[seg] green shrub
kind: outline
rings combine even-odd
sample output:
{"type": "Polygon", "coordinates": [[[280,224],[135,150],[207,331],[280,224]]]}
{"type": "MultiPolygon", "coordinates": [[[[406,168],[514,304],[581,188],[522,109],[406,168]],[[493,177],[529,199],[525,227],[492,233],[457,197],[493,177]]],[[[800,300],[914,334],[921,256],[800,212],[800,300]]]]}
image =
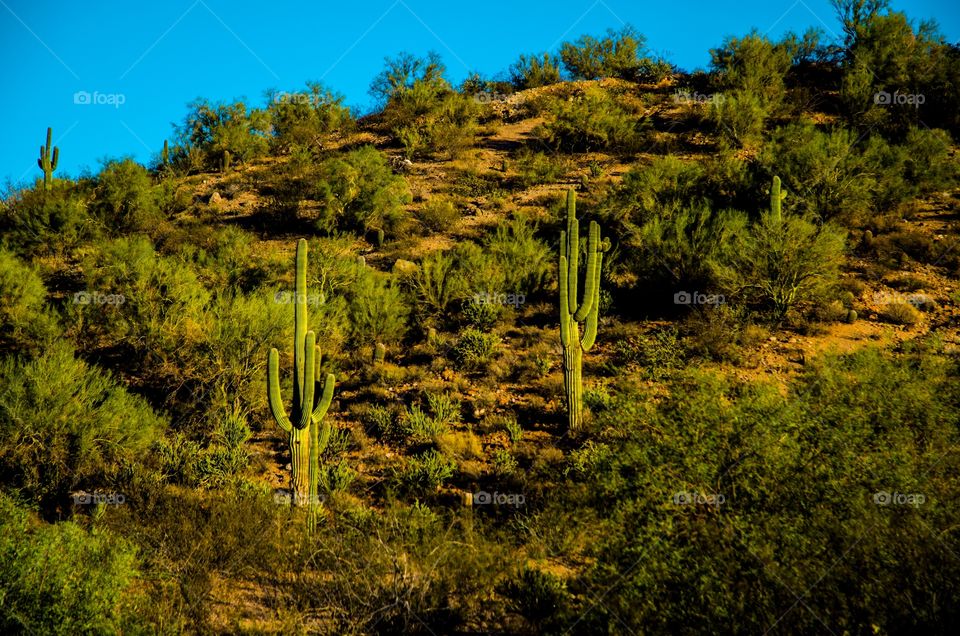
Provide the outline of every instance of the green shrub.
{"type": "Polygon", "coordinates": [[[460,218],[460,214],[454,202],[448,199],[436,198],[431,199],[418,211],[417,216],[420,221],[425,227],[434,232],[447,232],[460,218]]]}
{"type": "Polygon", "coordinates": [[[404,413],[401,419],[402,429],[407,436],[417,441],[430,440],[434,440],[441,435],[447,432],[449,424],[445,421],[436,417],[432,417],[423,411],[419,405],[413,405],[404,413]]]}
{"type": "Polygon", "coordinates": [[[375,342],[390,344],[399,342],[406,333],[409,308],[404,301],[400,288],[386,276],[368,269],[367,274],[359,278],[351,294],[349,305],[349,325],[353,341],[358,346],[367,346],[375,342]]]}
{"type": "Polygon", "coordinates": [[[461,420],[461,402],[447,393],[428,392],[426,395],[428,405],[434,419],[449,425],[459,424],[461,420]]]}
{"type": "MultiPolygon", "coordinates": [[[[543,289],[546,278],[551,269],[553,257],[552,252],[544,242],[536,238],[537,226],[521,218],[498,224],[495,232],[485,240],[485,245],[503,274],[496,279],[502,281],[502,289],[485,287],[486,290],[499,293],[508,293],[524,295],[532,295],[543,289]]],[[[496,280],[487,280],[488,284],[493,284],[496,280]]]]}
{"type": "Polygon", "coordinates": [[[541,152],[535,152],[523,147],[516,155],[513,162],[517,174],[516,179],[520,186],[527,187],[558,181],[571,169],[568,161],[561,157],[541,152]]]}
{"type": "Polygon", "coordinates": [[[733,147],[743,147],[756,144],[761,138],[769,112],[759,97],[752,93],[741,91],[731,91],[718,96],[710,103],[708,119],[715,127],[720,138],[733,147]]]}
{"type": "Polygon", "coordinates": [[[461,303],[460,316],[463,323],[484,332],[490,331],[502,315],[502,306],[496,303],[490,302],[486,302],[482,296],[478,296],[466,299],[461,303]]]}
{"type": "Polygon", "coordinates": [[[419,455],[411,457],[406,460],[405,465],[397,475],[398,484],[405,490],[418,494],[428,494],[436,491],[456,472],[456,464],[435,449],[431,449],[419,455]]]}
{"type": "Polygon", "coordinates": [[[715,84],[722,90],[735,91],[740,97],[740,107],[758,108],[759,112],[774,114],[783,102],[785,95],[785,77],[791,66],[791,54],[789,42],[774,43],[755,31],[741,38],[728,37],[720,47],[710,51],[715,84]]]}
{"type": "Polygon", "coordinates": [[[522,90],[555,84],[561,81],[559,64],[555,57],[547,53],[528,55],[521,54],[519,58],[509,69],[509,76],[511,84],[518,90],[522,90]]]}
{"type": "Polygon", "coordinates": [[[157,192],[150,174],[145,167],[128,158],[118,161],[109,161],[103,168],[97,177],[91,209],[104,226],[115,233],[144,232],[154,229],[162,217],[159,210],[157,192]]]}
{"type": "Polygon", "coordinates": [[[492,334],[486,334],[473,328],[467,328],[461,332],[455,344],[451,350],[451,358],[459,368],[470,370],[478,370],[485,367],[492,359],[499,343],[499,338],[492,334]]]}
{"type": "Polygon", "coordinates": [[[529,624],[541,628],[561,628],[564,618],[560,614],[567,606],[569,593],[565,582],[554,574],[526,566],[517,577],[509,581],[504,587],[504,594],[509,599],[512,606],[529,624]]]}
{"type": "Polygon", "coordinates": [[[338,464],[325,466],[320,470],[319,479],[319,484],[322,490],[329,495],[335,493],[348,491],[352,483],[357,479],[357,472],[351,468],[347,460],[343,459],[338,464]]]}
{"type": "Polygon", "coordinates": [[[419,313],[429,315],[444,314],[451,303],[465,292],[455,271],[454,257],[442,251],[437,251],[424,258],[421,262],[419,268],[412,276],[409,282],[416,298],[419,313]]]}
{"type": "Polygon", "coordinates": [[[39,186],[14,192],[0,207],[0,241],[22,255],[35,255],[58,254],[71,251],[83,242],[97,236],[99,228],[88,212],[89,195],[81,186],[65,180],[54,179],[49,190],[44,190],[41,182],[39,186]]]}
{"type": "Polygon", "coordinates": [[[338,228],[365,232],[371,228],[383,229],[388,232],[396,232],[402,225],[405,219],[405,207],[412,199],[406,179],[393,173],[385,155],[372,146],[364,146],[341,155],[332,157],[321,164],[316,175],[317,180],[311,196],[320,203],[321,211],[315,222],[319,229],[330,232],[338,228]]]}
{"type": "Polygon", "coordinates": [[[641,225],[652,218],[664,215],[703,196],[702,182],[704,169],[701,163],[684,161],[673,156],[655,157],[650,164],[636,164],[628,170],[620,183],[602,204],[601,211],[606,221],[622,227],[629,225],[641,225]]]}
{"type": "Polygon", "coordinates": [[[36,270],[16,257],[13,253],[0,248],[0,296],[3,300],[0,311],[0,344],[4,349],[17,350],[34,350],[56,334],[57,324],[56,318],[48,310],[45,303],[47,292],[42,280],[36,270]]]}
{"type": "Polygon", "coordinates": [[[613,151],[627,153],[638,151],[647,139],[648,121],[643,117],[626,109],[617,99],[601,88],[590,85],[582,94],[569,101],[549,97],[546,102],[546,122],[534,132],[542,142],[555,149],[567,152],[613,151]]]}
{"type": "Polygon", "coordinates": [[[579,80],[590,80],[608,77],[614,77],[629,80],[637,80],[641,67],[641,56],[645,48],[646,39],[631,26],[625,26],[619,31],[608,30],[605,37],[598,39],[584,34],[575,42],[564,42],[561,46],[560,57],[566,70],[572,78],[579,80]]]}
{"type": "Polygon", "coordinates": [[[149,631],[137,612],[147,600],[133,587],[139,576],[136,550],[131,543],[102,530],[88,532],[71,522],[37,526],[6,494],[0,493],[0,578],[3,582],[3,592],[0,601],[0,627],[5,633],[84,634],[137,633],[149,631]]]}
{"type": "Polygon", "coordinates": [[[348,108],[343,104],[344,98],[332,92],[319,83],[308,82],[305,91],[273,93],[269,94],[270,102],[267,109],[273,134],[271,145],[275,151],[289,152],[296,147],[318,147],[323,136],[335,131],[347,131],[353,128],[355,122],[348,108]]]}
{"type": "Polygon", "coordinates": [[[911,326],[919,322],[920,314],[916,308],[912,304],[898,302],[887,305],[882,311],[882,315],[884,319],[894,324],[900,325],[911,326]]]}
{"type": "Polygon", "coordinates": [[[141,397],[130,394],[109,375],[75,357],[69,346],[55,341],[36,359],[29,361],[7,358],[0,362],[0,461],[6,482],[22,489],[26,495],[49,510],[56,504],[63,504],[69,491],[80,486],[93,486],[116,474],[123,462],[137,459],[159,435],[166,424],[141,397]]]}
{"type": "Polygon", "coordinates": [[[266,111],[250,109],[241,101],[230,104],[219,103],[214,104],[202,99],[189,104],[189,111],[183,123],[178,129],[179,143],[174,150],[174,162],[182,165],[197,162],[196,158],[190,157],[191,152],[199,152],[202,156],[202,167],[206,169],[218,169],[226,151],[235,159],[244,162],[266,153],[269,144],[270,118],[266,111]]]}

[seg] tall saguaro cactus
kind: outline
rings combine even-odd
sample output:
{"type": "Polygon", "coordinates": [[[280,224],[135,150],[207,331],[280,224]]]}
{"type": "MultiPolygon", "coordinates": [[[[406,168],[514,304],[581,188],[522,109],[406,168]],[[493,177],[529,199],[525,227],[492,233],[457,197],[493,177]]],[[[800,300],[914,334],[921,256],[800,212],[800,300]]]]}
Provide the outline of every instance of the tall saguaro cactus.
{"type": "Polygon", "coordinates": [[[579,227],[576,215],[576,205],[575,192],[570,188],[567,197],[567,229],[561,232],[559,266],[560,334],[563,351],[564,383],[570,430],[576,430],[582,426],[582,354],[591,349],[596,339],[598,320],[600,278],[604,247],[601,243],[599,225],[594,221],[590,222],[587,246],[587,258],[582,298],[578,294],[579,261],[580,251],[579,227]],[[580,323],[584,323],[582,337],[580,323]]]}
{"type": "Polygon", "coordinates": [[[50,190],[52,183],[52,173],[56,168],[58,163],[59,153],[58,147],[52,147],[52,128],[48,126],[46,137],[46,144],[40,147],[40,155],[37,161],[39,168],[43,171],[44,177],[44,190],[50,190]]]}
{"type": "Polygon", "coordinates": [[[782,216],[782,202],[786,196],[786,192],[781,192],[781,181],[778,176],[774,176],[772,180],[771,193],[770,191],[771,201],[771,210],[774,216],[777,220],[781,220],[782,216]]]}
{"type": "Polygon", "coordinates": [[[330,425],[322,422],[332,401],[335,376],[329,373],[322,384],[316,380],[320,375],[321,354],[314,331],[308,329],[306,277],[307,265],[307,240],[300,239],[297,246],[294,308],[295,328],[292,408],[288,417],[280,394],[279,371],[279,355],[276,348],[271,349],[268,359],[268,400],[273,417],[281,429],[288,434],[291,454],[291,486],[293,506],[309,506],[308,526],[311,530],[315,527],[318,498],[319,456],[329,441],[330,425]]]}

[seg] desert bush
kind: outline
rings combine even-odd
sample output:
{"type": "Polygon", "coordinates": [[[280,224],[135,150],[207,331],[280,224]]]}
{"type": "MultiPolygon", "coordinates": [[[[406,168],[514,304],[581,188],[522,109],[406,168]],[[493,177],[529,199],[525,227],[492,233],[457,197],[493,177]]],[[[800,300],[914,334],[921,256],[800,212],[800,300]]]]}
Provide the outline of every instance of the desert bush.
{"type": "Polygon", "coordinates": [[[448,199],[438,198],[432,198],[418,211],[417,216],[420,221],[425,227],[434,232],[446,232],[460,219],[460,215],[454,202],[448,199]]]}
{"type": "MultiPolygon", "coordinates": [[[[552,264],[553,254],[545,243],[536,237],[537,226],[521,218],[499,223],[494,233],[486,238],[485,243],[486,250],[490,253],[502,272],[503,293],[533,295],[541,290],[552,264]]],[[[496,282],[490,279],[489,283],[496,282]]]]}
{"type": "Polygon", "coordinates": [[[561,81],[559,62],[555,57],[548,53],[527,55],[521,54],[519,58],[509,69],[509,76],[511,84],[518,90],[522,90],[555,84],[561,81]]]}
{"type": "Polygon", "coordinates": [[[57,329],[57,322],[55,317],[46,307],[47,292],[42,280],[35,269],[15,256],[12,252],[0,248],[0,298],[4,299],[0,310],[0,347],[7,350],[34,350],[54,335],[57,329]]]}
{"type": "Polygon", "coordinates": [[[38,526],[30,519],[27,511],[19,507],[6,494],[0,493],[0,578],[4,583],[3,599],[0,603],[0,628],[6,633],[80,634],[137,632],[149,630],[137,613],[147,598],[133,587],[139,575],[136,549],[130,542],[103,530],[86,531],[72,522],[38,526]]]}
{"type": "Polygon", "coordinates": [[[731,250],[730,264],[721,275],[733,296],[749,304],[771,311],[775,320],[782,320],[789,310],[797,306],[822,300],[829,297],[837,282],[844,249],[844,234],[830,224],[819,226],[799,216],[787,215],[779,218],[769,212],[751,225],[748,233],[742,242],[731,250]]]}
{"type": "Polygon", "coordinates": [[[398,285],[385,275],[371,270],[357,280],[355,288],[351,290],[351,297],[349,303],[349,326],[352,339],[357,346],[368,346],[372,343],[379,342],[390,344],[399,342],[406,333],[409,308],[398,285]]]}
{"type": "Polygon", "coordinates": [[[388,232],[394,232],[401,227],[405,216],[404,206],[412,199],[406,179],[393,173],[385,155],[372,146],[364,146],[339,156],[332,157],[320,164],[311,196],[321,204],[320,216],[314,221],[318,228],[330,232],[338,228],[365,232],[371,228],[383,229],[388,232]]]}
{"type": "Polygon", "coordinates": [[[288,152],[297,146],[316,148],[320,145],[323,136],[335,131],[347,131],[353,128],[355,122],[349,109],[343,104],[344,100],[343,96],[333,93],[318,82],[308,82],[305,91],[275,93],[268,94],[269,104],[267,108],[273,136],[270,142],[274,151],[288,152]]]}
{"type": "Polygon", "coordinates": [[[714,82],[720,90],[735,91],[742,96],[753,96],[757,100],[748,100],[758,105],[764,113],[775,113],[785,98],[785,77],[791,66],[791,53],[789,43],[774,43],[755,31],[741,38],[728,37],[719,48],[711,49],[711,67],[714,74],[714,82]]]}
{"type": "Polygon", "coordinates": [[[22,255],[32,254],[41,255],[69,252],[83,242],[99,235],[99,225],[88,213],[89,193],[82,187],[69,181],[54,179],[49,190],[44,190],[42,183],[31,189],[21,189],[10,194],[0,207],[0,242],[22,255]]]}
{"type": "Polygon", "coordinates": [[[179,145],[174,149],[176,162],[191,163],[197,160],[188,156],[193,151],[202,153],[202,167],[206,169],[217,169],[226,151],[238,161],[247,161],[266,152],[269,144],[270,118],[266,111],[249,108],[244,102],[240,101],[229,104],[198,100],[188,105],[189,111],[183,123],[178,128],[179,145]]]}
{"type": "Polygon", "coordinates": [[[152,410],[143,398],[130,394],[108,374],[76,358],[68,345],[54,342],[37,359],[26,361],[9,357],[0,362],[0,459],[5,483],[18,487],[32,500],[41,504],[49,514],[57,505],[65,505],[69,490],[82,486],[92,486],[116,474],[122,462],[133,460],[142,454],[166,426],[164,420],[152,410]]]}
{"type": "Polygon", "coordinates": [[[627,109],[614,97],[602,89],[592,86],[584,90],[583,94],[574,98],[570,101],[552,98],[545,101],[546,122],[535,131],[542,142],[555,149],[567,152],[588,152],[601,150],[631,153],[639,150],[646,141],[649,122],[641,116],[627,109]]]}
{"type": "Polygon", "coordinates": [[[157,192],[150,174],[146,168],[131,159],[107,162],[97,177],[94,195],[90,207],[91,212],[98,217],[104,227],[114,233],[143,232],[153,229],[162,217],[158,205],[157,192]]]}
{"type": "Polygon", "coordinates": [[[920,314],[916,308],[911,304],[898,302],[887,305],[882,311],[882,317],[893,324],[909,326],[916,324],[919,320],[920,314]]]}
{"type": "Polygon", "coordinates": [[[570,170],[569,162],[562,157],[541,152],[534,152],[527,148],[523,148],[514,156],[513,165],[517,173],[516,180],[520,186],[525,187],[558,181],[570,170]]]}
{"type": "Polygon", "coordinates": [[[710,103],[707,119],[713,124],[719,137],[732,147],[742,147],[754,145],[761,139],[769,112],[759,97],[752,93],[741,91],[731,91],[721,95],[710,103]]]}
{"type": "Polygon", "coordinates": [[[467,328],[461,332],[455,344],[451,350],[451,359],[461,368],[468,370],[478,370],[485,367],[492,359],[499,343],[499,338],[492,334],[486,334],[474,328],[467,328]]]}
{"type": "Polygon", "coordinates": [[[600,211],[605,221],[615,224],[621,229],[628,225],[640,226],[652,218],[666,214],[680,207],[694,202],[702,196],[703,167],[700,163],[684,161],[669,155],[664,157],[656,157],[650,164],[637,164],[628,170],[620,183],[601,204],[600,211]]]}
{"type": "Polygon", "coordinates": [[[496,303],[486,301],[482,294],[478,296],[466,299],[461,302],[459,316],[463,323],[484,332],[490,331],[496,324],[502,314],[502,306],[496,303]]]}
{"type": "Polygon", "coordinates": [[[456,471],[456,464],[451,460],[435,449],[429,449],[423,453],[406,459],[405,465],[395,476],[397,483],[403,490],[417,494],[426,495],[437,491],[456,471]]]}
{"type": "Polygon", "coordinates": [[[628,24],[619,31],[608,30],[606,36],[599,39],[585,34],[574,42],[565,42],[561,45],[560,56],[565,69],[574,80],[590,80],[611,77],[629,80],[637,80],[647,39],[628,24]]]}
{"type": "Polygon", "coordinates": [[[565,581],[556,575],[536,568],[525,567],[516,577],[506,582],[503,587],[503,593],[510,601],[511,606],[532,626],[547,630],[561,630],[567,619],[562,613],[569,605],[569,594],[565,581]]]}

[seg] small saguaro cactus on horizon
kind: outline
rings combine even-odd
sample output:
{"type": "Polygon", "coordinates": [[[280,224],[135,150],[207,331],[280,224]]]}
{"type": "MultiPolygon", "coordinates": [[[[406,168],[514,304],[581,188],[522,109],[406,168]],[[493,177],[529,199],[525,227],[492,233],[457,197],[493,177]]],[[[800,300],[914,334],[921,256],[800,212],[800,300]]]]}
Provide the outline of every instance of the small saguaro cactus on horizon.
{"type": "Polygon", "coordinates": [[[603,252],[607,246],[601,242],[599,225],[594,221],[590,222],[587,246],[587,259],[582,299],[578,300],[578,287],[580,244],[578,221],[576,217],[576,202],[574,189],[569,189],[567,196],[567,229],[561,232],[559,264],[560,335],[563,348],[564,387],[567,405],[569,429],[576,430],[582,426],[582,355],[593,347],[597,333],[599,306],[599,293],[603,252]],[[580,323],[584,323],[584,329],[581,337],[580,323]]]}
{"type": "Polygon", "coordinates": [[[168,140],[164,140],[162,149],[161,154],[161,165],[165,168],[169,167],[170,162],[169,145],[168,140]]]}
{"type": "Polygon", "coordinates": [[[48,126],[46,137],[46,144],[40,147],[40,155],[37,162],[39,168],[43,171],[44,179],[44,189],[49,190],[52,185],[52,173],[56,168],[58,163],[59,153],[58,147],[52,147],[52,128],[48,126]]]}
{"type": "Polygon", "coordinates": [[[291,480],[292,502],[295,507],[309,506],[308,529],[315,528],[318,503],[319,458],[330,437],[330,424],[323,421],[332,400],[336,376],[329,372],[322,384],[316,379],[320,376],[321,354],[314,331],[308,329],[306,276],[307,266],[307,240],[300,239],[297,246],[294,309],[295,330],[294,335],[293,394],[290,415],[286,413],[280,393],[279,370],[279,355],[276,348],[271,349],[268,359],[268,400],[271,412],[279,427],[288,434],[291,457],[291,480]]]}

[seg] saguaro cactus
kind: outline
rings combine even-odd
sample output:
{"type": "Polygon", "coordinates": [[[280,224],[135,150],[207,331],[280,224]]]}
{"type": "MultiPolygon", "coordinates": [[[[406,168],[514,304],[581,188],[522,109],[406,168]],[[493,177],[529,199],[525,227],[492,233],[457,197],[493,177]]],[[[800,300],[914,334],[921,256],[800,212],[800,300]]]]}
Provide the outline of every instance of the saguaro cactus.
{"type": "Polygon", "coordinates": [[[782,202],[786,196],[786,192],[781,192],[781,181],[778,176],[774,176],[772,180],[771,193],[771,210],[775,218],[778,220],[782,220],[782,202]]]}
{"type": "Polygon", "coordinates": [[[168,167],[170,163],[170,159],[169,148],[168,140],[164,140],[162,149],[161,154],[161,164],[164,168],[168,167]]]}
{"type": "Polygon", "coordinates": [[[563,349],[564,382],[570,430],[576,430],[582,426],[582,355],[593,347],[597,334],[600,279],[603,253],[605,246],[601,243],[599,225],[594,221],[590,223],[587,245],[587,259],[582,299],[578,302],[578,285],[580,248],[579,231],[576,209],[575,193],[571,188],[567,196],[567,230],[561,232],[559,265],[560,335],[563,349]],[[584,323],[583,336],[579,323],[584,323]]]}
{"type": "Polygon", "coordinates": [[[309,506],[308,526],[314,528],[318,498],[319,456],[329,441],[330,427],[323,419],[332,401],[335,376],[328,373],[322,385],[317,380],[320,372],[321,354],[314,331],[308,329],[306,277],[307,263],[307,242],[302,238],[297,244],[294,308],[295,327],[294,342],[293,394],[290,415],[286,413],[280,393],[279,374],[279,355],[276,348],[271,349],[268,359],[268,400],[273,417],[281,429],[288,434],[291,454],[291,486],[293,506],[309,506]]]}
{"type": "Polygon", "coordinates": [[[44,190],[50,190],[52,183],[52,173],[56,168],[58,163],[59,153],[58,147],[52,147],[52,128],[48,127],[46,137],[46,144],[40,147],[40,155],[37,162],[44,175],[44,190]]]}

